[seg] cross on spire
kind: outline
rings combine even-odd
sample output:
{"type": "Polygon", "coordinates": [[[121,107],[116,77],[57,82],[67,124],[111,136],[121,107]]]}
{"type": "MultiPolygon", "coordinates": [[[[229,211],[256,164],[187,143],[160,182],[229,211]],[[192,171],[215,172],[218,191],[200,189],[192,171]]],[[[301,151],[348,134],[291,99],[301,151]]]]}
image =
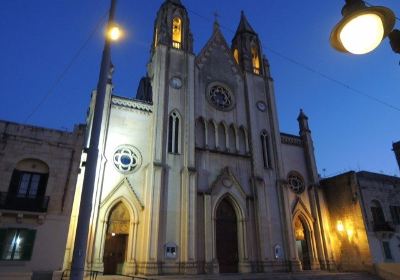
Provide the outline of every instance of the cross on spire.
{"type": "Polygon", "coordinates": [[[214,30],[219,30],[219,24],[218,19],[219,15],[216,10],[214,13],[214,30]]]}
{"type": "Polygon", "coordinates": [[[217,22],[218,22],[218,19],[220,16],[216,10],[213,15],[214,15],[214,21],[217,22]]]}

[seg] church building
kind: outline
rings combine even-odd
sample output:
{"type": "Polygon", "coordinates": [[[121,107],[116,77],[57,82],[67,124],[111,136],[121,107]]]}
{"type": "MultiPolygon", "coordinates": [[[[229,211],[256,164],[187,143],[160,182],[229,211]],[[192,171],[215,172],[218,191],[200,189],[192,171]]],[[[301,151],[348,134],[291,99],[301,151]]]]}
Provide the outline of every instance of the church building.
{"type": "MultiPolygon", "coordinates": [[[[165,0],[156,15],[151,53],[146,76],[140,82],[136,99],[114,96],[111,75],[108,85],[100,144],[100,151],[88,243],[86,265],[89,270],[102,271],[106,274],[206,274],[333,269],[333,256],[326,221],[327,211],[319,184],[312,139],[307,117],[302,110],[298,116],[299,136],[280,132],[273,81],[268,61],[263,54],[259,37],[242,12],[236,33],[228,45],[216,21],[207,43],[197,55],[193,51],[193,40],[188,13],[181,0],[165,0]]],[[[79,174],[67,244],[64,266],[70,266],[84,171],[79,174]]],[[[96,93],[94,91],[86,124],[90,130],[96,93]]]]}

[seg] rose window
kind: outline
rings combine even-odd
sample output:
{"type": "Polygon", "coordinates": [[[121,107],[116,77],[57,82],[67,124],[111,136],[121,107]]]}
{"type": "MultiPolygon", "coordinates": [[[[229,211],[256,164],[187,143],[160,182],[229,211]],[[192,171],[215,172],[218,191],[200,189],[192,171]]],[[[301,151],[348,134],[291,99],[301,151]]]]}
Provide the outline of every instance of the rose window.
{"type": "Polygon", "coordinates": [[[218,84],[219,85],[214,85],[209,88],[207,99],[214,107],[220,110],[228,110],[232,108],[234,104],[233,99],[233,97],[230,91],[230,90],[223,86],[218,84]]]}
{"type": "Polygon", "coordinates": [[[303,180],[299,175],[295,174],[290,174],[288,177],[288,182],[289,186],[293,192],[297,194],[301,194],[304,190],[305,188],[303,180]]]}
{"type": "Polygon", "coordinates": [[[141,159],[139,151],[135,148],[131,146],[123,145],[124,146],[120,146],[115,150],[113,158],[114,165],[117,169],[119,171],[122,173],[129,173],[133,171],[137,168],[138,168],[141,162],[141,159]]]}

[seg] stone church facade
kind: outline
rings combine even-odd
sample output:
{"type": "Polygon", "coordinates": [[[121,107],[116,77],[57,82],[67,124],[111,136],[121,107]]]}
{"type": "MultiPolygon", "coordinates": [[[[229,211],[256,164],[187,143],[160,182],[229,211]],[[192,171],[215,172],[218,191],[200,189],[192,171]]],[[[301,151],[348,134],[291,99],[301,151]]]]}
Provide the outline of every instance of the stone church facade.
{"type": "MultiPolygon", "coordinates": [[[[111,78],[108,85],[92,214],[86,264],[88,269],[102,271],[107,274],[187,274],[236,272],[240,273],[334,268],[326,218],[327,212],[319,184],[311,134],[306,115],[301,111],[298,118],[300,135],[280,133],[273,81],[267,59],[263,56],[260,40],[243,13],[231,46],[227,43],[216,22],[209,40],[198,55],[193,53],[193,40],[187,11],[180,0],[167,0],[161,6],[156,16],[150,61],[147,70],[147,76],[141,80],[136,100],[114,95],[111,78]]],[[[64,265],[68,267],[71,262],[83,171],[78,178],[64,265]]],[[[90,130],[95,95],[94,91],[87,121],[90,130]]]]}

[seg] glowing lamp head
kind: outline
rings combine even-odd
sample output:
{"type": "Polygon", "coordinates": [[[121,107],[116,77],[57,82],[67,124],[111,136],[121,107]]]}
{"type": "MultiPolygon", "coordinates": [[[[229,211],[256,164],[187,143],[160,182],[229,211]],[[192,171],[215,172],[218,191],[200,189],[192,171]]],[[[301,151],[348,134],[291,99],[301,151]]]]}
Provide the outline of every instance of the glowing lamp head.
{"type": "Polygon", "coordinates": [[[341,21],[336,25],[331,33],[330,40],[332,47],[339,51],[355,54],[365,54],[375,49],[381,42],[392,30],[395,22],[395,15],[390,9],[378,6],[370,7],[366,7],[363,1],[354,0],[347,3],[342,10],[343,17],[341,21]]]}
{"type": "Polygon", "coordinates": [[[354,54],[364,54],[369,52],[375,49],[379,45],[383,38],[384,33],[384,29],[383,24],[381,19],[378,15],[374,14],[364,14],[356,17],[344,25],[339,35],[340,40],[347,51],[354,54]]]}
{"type": "Polygon", "coordinates": [[[107,33],[106,35],[109,40],[114,41],[118,41],[123,35],[122,31],[120,27],[116,25],[111,25],[108,29],[107,33]]]}

